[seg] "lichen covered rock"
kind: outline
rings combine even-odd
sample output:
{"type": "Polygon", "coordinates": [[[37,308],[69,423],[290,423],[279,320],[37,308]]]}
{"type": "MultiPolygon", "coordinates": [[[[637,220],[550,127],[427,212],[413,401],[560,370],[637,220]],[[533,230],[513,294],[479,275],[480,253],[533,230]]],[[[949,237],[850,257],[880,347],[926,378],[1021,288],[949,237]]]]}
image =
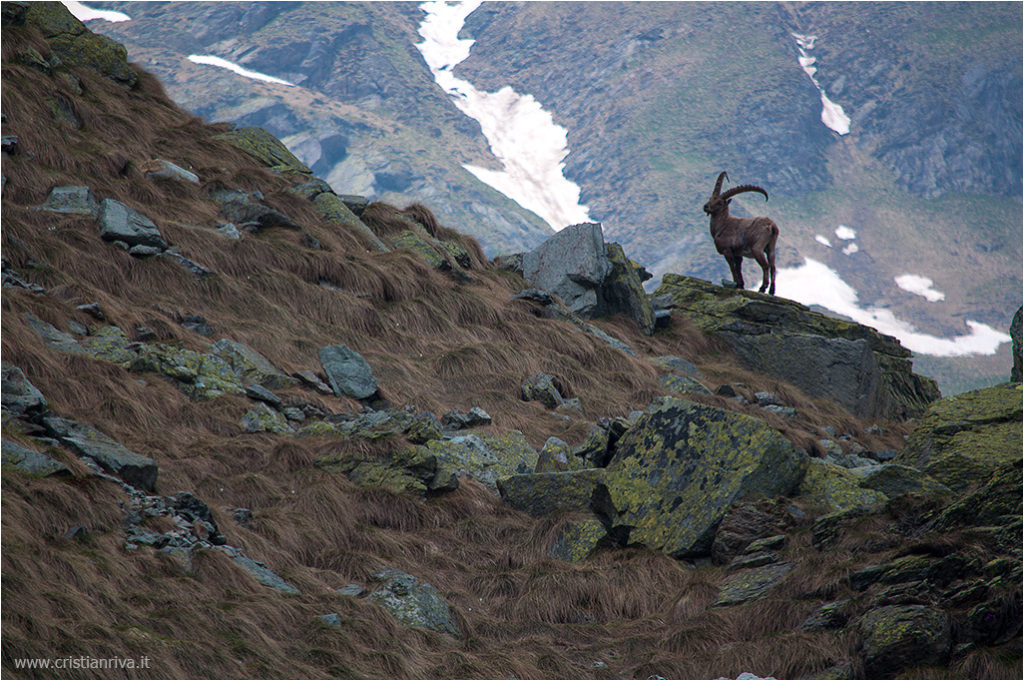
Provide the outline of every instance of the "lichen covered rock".
{"type": "Polygon", "coordinates": [[[583,561],[596,549],[599,544],[607,535],[604,525],[597,518],[588,518],[567,523],[561,530],[549,551],[549,555],[558,559],[575,563],[583,561]]]}
{"type": "Polygon", "coordinates": [[[947,616],[940,611],[921,605],[882,606],[868,612],[857,622],[857,628],[862,638],[862,655],[866,678],[892,678],[901,671],[919,665],[933,664],[942,666],[948,658],[951,641],[950,623],[947,616]]]}
{"type": "Polygon", "coordinates": [[[255,158],[268,167],[279,172],[288,172],[306,175],[311,175],[312,171],[288,150],[287,146],[263,128],[255,126],[249,126],[240,128],[215,136],[215,138],[224,140],[255,158]]]}
{"type": "Polygon", "coordinates": [[[460,638],[462,634],[452,615],[449,607],[435,587],[420,581],[408,573],[397,569],[389,568],[374,575],[373,580],[382,584],[366,598],[385,609],[406,625],[426,628],[460,638]]]}
{"type": "Polygon", "coordinates": [[[520,431],[506,431],[501,433],[487,434],[477,433],[430,441],[426,446],[440,461],[454,469],[461,476],[469,477],[477,480],[493,491],[498,492],[497,480],[534,471],[538,460],[538,454],[528,443],[520,431]]]}
{"type": "Polygon", "coordinates": [[[703,554],[709,551],[716,528],[734,501],[761,496],[785,495],[793,491],[807,468],[807,455],[762,421],[733,412],[672,397],[659,398],[618,441],[616,453],[607,468],[608,474],[599,492],[595,510],[606,520],[611,535],[625,543],[639,543],[677,557],[703,554]]]}
{"type": "Polygon", "coordinates": [[[1020,383],[1009,383],[959,394],[938,401],[921,417],[895,462],[919,468],[957,493],[984,483],[1003,463],[1016,462],[1019,466],[1022,450],[1022,387],[1020,383]]]}
{"type": "Polygon", "coordinates": [[[584,469],[575,471],[533,473],[508,477],[497,481],[497,486],[503,500],[511,506],[535,516],[541,516],[564,511],[589,511],[596,491],[605,480],[608,474],[604,469],[584,469]]]}
{"type": "Polygon", "coordinates": [[[813,506],[823,509],[828,513],[856,509],[871,509],[883,505],[888,497],[881,492],[873,489],[862,487],[862,478],[844,467],[819,459],[811,459],[806,474],[801,482],[797,493],[801,500],[813,506]]]}

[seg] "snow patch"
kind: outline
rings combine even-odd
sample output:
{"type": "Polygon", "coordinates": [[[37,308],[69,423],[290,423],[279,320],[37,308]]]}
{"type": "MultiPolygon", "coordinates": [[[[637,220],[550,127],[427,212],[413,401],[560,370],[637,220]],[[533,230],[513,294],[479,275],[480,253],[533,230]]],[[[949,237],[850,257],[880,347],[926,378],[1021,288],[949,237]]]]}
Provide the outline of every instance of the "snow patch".
{"type": "Polygon", "coordinates": [[[503,170],[492,170],[467,164],[462,166],[483,182],[540,216],[556,231],[573,224],[591,221],[587,207],[579,203],[580,187],[564,177],[564,159],[568,153],[566,129],[556,124],[551,116],[531,94],[521,95],[507,86],[491,93],[478,90],[469,82],[456,77],[453,72],[455,66],[468,57],[474,40],[457,38],[465,20],[481,3],[477,0],[450,3],[442,1],[423,2],[420,7],[426,15],[418,31],[424,42],[416,44],[439,86],[446,92],[461,111],[479,123],[493,153],[503,166],[503,170]]]}
{"type": "Polygon", "coordinates": [[[807,305],[819,305],[898,339],[902,345],[917,354],[947,357],[995,354],[1000,344],[1010,342],[1010,336],[982,323],[970,320],[966,321],[969,333],[951,338],[944,338],[919,332],[911,323],[898,319],[890,310],[874,307],[863,308],[859,302],[857,292],[834,271],[822,263],[806,257],[804,264],[793,268],[783,268],[778,271],[777,294],[807,305]]]}
{"type": "Polygon", "coordinates": [[[819,234],[815,236],[815,240],[826,247],[831,248],[832,246],[830,240],[824,236],[819,234]]]}
{"type": "Polygon", "coordinates": [[[894,278],[895,282],[900,289],[923,297],[932,302],[937,302],[945,299],[945,294],[933,289],[933,281],[929,278],[923,276],[912,274],[904,274],[894,278]]]}
{"type": "Polygon", "coordinates": [[[847,226],[843,225],[839,225],[835,230],[835,234],[839,239],[846,240],[852,240],[856,238],[856,232],[851,228],[847,226]]]}
{"type": "Polygon", "coordinates": [[[815,77],[817,69],[813,66],[816,62],[815,58],[808,55],[808,51],[812,50],[817,37],[792,33],[797,43],[799,51],[798,63],[812,81],[819,92],[822,104],[821,120],[828,127],[840,135],[847,135],[850,130],[850,118],[846,115],[841,106],[829,100],[824,91],[815,77]]]}
{"type": "Polygon", "coordinates": [[[851,243],[842,248],[842,253],[847,254],[845,255],[850,255],[859,251],[859,246],[855,243],[851,243]]]}
{"type": "Polygon", "coordinates": [[[106,10],[99,10],[91,8],[80,2],[73,0],[63,0],[63,3],[71,13],[74,16],[82,22],[99,19],[114,23],[132,20],[129,16],[121,12],[106,10]]]}
{"type": "Polygon", "coordinates": [[[294,86],[293,83],[265,74],[249,70],[239,65],[219,57],[208,55],[197,55],[193,54],[188,56],[188,60],[198,64],[209,65],[229,70],[239,75],[250,79],[289,86],[294,86]]]}

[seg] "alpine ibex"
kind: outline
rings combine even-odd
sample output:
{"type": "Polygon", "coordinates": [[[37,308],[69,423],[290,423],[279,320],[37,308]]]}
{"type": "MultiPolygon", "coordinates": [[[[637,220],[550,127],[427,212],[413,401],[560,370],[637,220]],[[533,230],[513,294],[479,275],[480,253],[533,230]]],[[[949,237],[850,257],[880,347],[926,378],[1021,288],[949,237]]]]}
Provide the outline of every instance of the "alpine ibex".
{"type": "Polygon", "coordinates": [[[739,185],[720,194],[723,180],[729,178],[724,170],[717,179],[711,198],[704,204],[703,209],[710,217],[710,231],[717,250],[727,260],[736,286],[743,290],[742,263],[743,257],[754,258],[763,270],[763,280],[759,292],[767,290],[774,296],[776,271],[775,262],[775,250],[779,227],[768,217],[740,218],[730,216],[728,207],[733,196],[745,192],[757,192],[763,194],[767,202],[768,194],[764,189],[754,185],[739,185]]]}

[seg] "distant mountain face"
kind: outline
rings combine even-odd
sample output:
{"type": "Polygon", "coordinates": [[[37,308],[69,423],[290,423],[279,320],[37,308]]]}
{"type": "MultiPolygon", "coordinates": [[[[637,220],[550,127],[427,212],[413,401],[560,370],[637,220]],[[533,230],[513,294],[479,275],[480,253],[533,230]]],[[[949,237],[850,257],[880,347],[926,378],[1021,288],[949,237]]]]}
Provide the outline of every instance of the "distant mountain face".
{"type": "MultiPolygon", "coordinates": [[[[731,184],[759,184],[771,195],[767,205],[759,195],[737,197],[733,212],[769,214],[780,226],[780,281],[809,258],[828,268],[855,292],[859,306],[889,313],[924,334],[945,337],[967,334],[966,319],[1004,330],[1021,300],[1022,138],[1021,6],[1017,3],[585,3],[485,3],[468,17],[460,35],[477,41],[454,73],[488,92],[507,86],[536,98],[569,133],[564,175],[582,187],[581,201],[629,255],[655,273],[677,272],[716,281],[729,273],[710,240],[702,206],[719,171],[728,170],[731,184]],[[899,287],[895,278],[909,274],[930,280],[943,299],[929,299],[899,287]],[[842,135],[822,122],[823,97],[849,117],[849,132],[842,135]]],[[[205,118],[267,127],[339,191],[430,205],[447,225],[478,237],[490,253],[526,250],[551,233],[543,221],[474,178],[462,165],[496,166],[478,124],[459,111],[436,83],[416,47],[424,11],[414,3],[94,3],[124,12],[132,21],[89,25],[127,45],[132,59],[161,77],[173,99],[205,118]],[[186,60],[194,53],[212,54],[296,84],[293,89],[267,85],[186,60]]],[[[947,380],[943,390],[999,380],[1010,349],[1004,343],[997,358],[921,360],[947,380]]]]}

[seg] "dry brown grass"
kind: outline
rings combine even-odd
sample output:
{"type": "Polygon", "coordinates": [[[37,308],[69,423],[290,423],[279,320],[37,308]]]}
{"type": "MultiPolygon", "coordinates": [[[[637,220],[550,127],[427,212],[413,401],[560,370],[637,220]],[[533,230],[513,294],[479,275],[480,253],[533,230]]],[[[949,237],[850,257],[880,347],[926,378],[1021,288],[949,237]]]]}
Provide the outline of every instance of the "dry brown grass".
{"type": "MultiPolygon", "coordinates": [[[[778,600],[713,610],[724,568],[694,568],[647,550],[603,548],[579,566],[549,559],[546,549],[569,517],[535,519],[509,508],[477,482],[465,481],[456,492],[426,501],[363,488],[313,465],[318,456],[343,450],[380,457],[397,445],[243,433],[238,421],[252,403],[239,395],[194,403],[159,376],[133,374],[111,364],[52,351],[25,322],[29,312],[64,330],[70,321],[97,323],[74,306],[95,301],[130,336],[142,324],[164,341],[207,352],[210,341],[179,325],[180,315],[203,314],[218,333],[257,349],[285,371],[318,367],[316,351],[325,344],[346,343],[368,358],[389,401],[435,412],[481,406],[495,418],[495,429],[519,428],[538,449],[551,434],[576,444],[597,417],[627,415],[661,393],[650,358],[672,353],[695,361],[710,383],[745,383],[752,390],[771,390],[802,409],[798,420],[768,420],[800,446],[811,448],[822,424],[858,434],[865,424],[830,403],[808,399],[794,388],[738,368],[730,355],[684,320],[650,338],[625,319],[600,320],[597,325],[633,346],[640,357],[625,356],[568,323],[539,318],[533,304],[509,298],[526,284],[517,276],[491,269],[475,242],[438,225],[428,207],[373,205],[367,220],[384,231],[419,223],[435,239],[458,239],[471,255],[473,283],[459,283],[406,253],[366,254],[355,237],[320,219],[311,205],[287,193],[291,180],[268,172],[232,146],[211,138],[226,126],[209,126],[174,107],[148,73],[132,91],[83,71],[81,95],[68,80],[12,64],[10,58],[27,44],[46,52],[40,36],[3,28],[4,113],[24,152],[4,159],[3,255],[23,276],[47,288],[45,295],[4,288],[2,358],[22,368],[56,412],[90,424],[160,464],[159,493],[193,492],[207,503],[228,540],[303,590],[301,596],[285,596],[260,585],[218,551],[199,551],[191,575],[149,549],[123,549],[124,493],[112,483],[88,477],[86,468],[65,450],[49,450],[73,469],[71,479],[34,479],[3,471],[3,676],[31,677],[13,668],[15,658],[85,655],[151,657],[151,669],[124,675],[142,678],[509,678],[717,677],[746,671],[783,678],[816,674],[849,655],[842,635],[792,633],[793,626],[824,600],[845,594],[848,572],[872,557],[892,555],[883,527],[858,527],[827,553],[811,548],[806,528],[792,537],[787,554],[801,564],[781,587],[778,600]],[[170,243],[216,273],[201,280],[163,258],[139,260],[100,240],[93,220],[36,211],[53,186],[87,183],[98,197],[120,200],[152,218],[170,243]],[[406,570],[441,590],[465,635],[461,640],[404,626],[366,599],[339,597],[333,591],[350,582],[365,584],[386,565],[406,570]],[[214,232],[218,210],[207,191],[220,186],[259,191],[324,246],[314,251],[293,231],[274,229],[233,242],[214,232]],[[537,370],[553,375],[568,395],[581,397],[585,416],[567,422],[518,397],[521,380],[537,370]],[[153,158],[165,158],[198,173],[201,186],[146,181],[140,168],[153,158]],[[81,125],[54,121],[48,101],[59,97],[69,101],[81,125]],[[234,523],[228,508],[250,507],[255,518],[244,526],[234,523]],[[341,628],[326,627],[316,618],[331,611],[341,615],[341,628]],[[81,540],[63,536],[75,524],[89,529],[81,540]]],[[[981,650],[959,661],[956,670],[982,679],[1019,669],[1020,658],[981,650]]],[[[356,409],[355,402],[287,390],[336,413],[356,409]]],[[[906,427],[883,423],[889,431],[872,445],[897,447],[906,427]]],[[[764,413],[715,396],[700,401],[764,417],[764,413]]],[[[4,423],[4,436],[31,445],[35,441],[4,423]]],[[[909,509],[897,518],[910,528],[918,517],[909,509]]],[[[118,676],[79,670],[62,677],[118,676]]]]}

